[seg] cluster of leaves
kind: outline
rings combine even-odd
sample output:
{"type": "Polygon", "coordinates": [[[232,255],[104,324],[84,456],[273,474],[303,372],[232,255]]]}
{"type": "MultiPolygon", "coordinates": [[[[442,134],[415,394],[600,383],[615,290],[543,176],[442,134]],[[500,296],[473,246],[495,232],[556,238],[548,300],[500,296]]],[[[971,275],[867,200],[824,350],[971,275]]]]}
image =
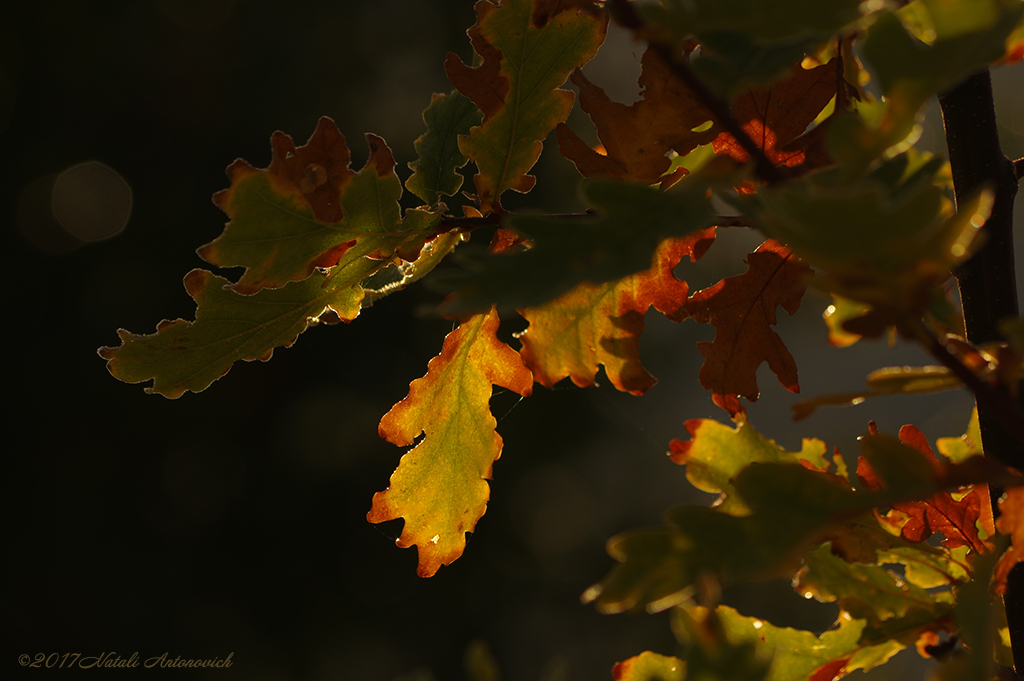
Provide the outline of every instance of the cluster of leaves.
{"type": "MultiPolygon", "coordinates": [[[[150,336],[120,331],[121,346],[99,350],[113,376],[171,398],[206,388],[239,360],[266,360],[313,324],[351,322],[371,303],[429,274],[449,253],[462,268],[431,279],[448,294],[439,311],[458,322],[423,375],[380,422],[380,436],[407,450],[387,489],[374,495],[369,521],[405,520],[399,546],[417,546],[422,577],[455,560],[486,508],[492,466],[503,450],[488,403],[494,385],[528,396],[535,384],[592,386],[601,366],[615,388],[640,396],[656,382],[639,361],[639,338],[650,306],[672,320],[715,325],[715,338],[696,347],[704,359],[699,382],[738,424],[735,430],[713,421],[689,421],[690,441],[671,444],[671,455],[696,487],[722,495],[714,507],[672,510],[668,527],[629,533],[611,540],[608,551],[622,564],[584,596],[606,612],[676,607],[676,631],[691,653],[685,661],[646,653],[616,666],[615,678],[835,679],[852,669],[873,667],[911,643],[923,651],[968,622],[990,621],[989,578],[998,586],[1021,554],[1024,508],[1017,475],[980,457],[977,432],[938,445],[946,460],[935,458],[921,433],[908,425],[896,440],[873,431],[862,440],[857,490],[838,455],[828,460],[824,443],[807,439],[801,452],[786,452],[752,430],[742,402],[759,398],[756,370],[764,362],[788,391],[799,391],[796,362],[775,330],[778,306],[793,315],[808,284],[836,297],[827,319],[836,344],[898,331],[911,336],[962,328],[942,289],[952,269],[970,257],[993,200],[987,189],[953,209],[943,160],[916,152],[908,143],[924,102],[973,71],[1021,52],[1024,5],[1018,0],[917,0],[901,3],[710,0],[599,3],[588,0],[480,0],[469,35],[475,55],[472,66],[450,53],[443,67],[456,90],[432,97],[405,186],[423,205],[402,211],[403,185],[384,139],[366,134],[367,163],[354,172],[346,139],[326,117],[302,147],[280,131],[271,138],[272,160],[264,170],[238,160],[227,169],[231,186],[214,197],[230,219],[221,236],[197,251],[213,266],[245,268],[236,282],[197,268],[184,277],[197,306],[195,321],[163,321],[150,336]],[[717,585],[790,574],[800,594],[840,604],[837,627],[821,636],[775,627],[698,596],[717,585]],[[586,213],[557,216],[510,215],[501,205],[505,191],[528,192],[537,181],[529,174],[550,134],[579,171],[586,213]],[[610,14],[649,45],[641,58],[640,98],[630,105],[615,102],[580,71],[604,41],[610,14]],[[757,228],[767,239],[746,258],[747,271],[695,292],[674,273],[712,248],[718,227],[757,228]],[[570,78],[602,144],[594,149],[566,124],[575,96],[560,86],[570,78]],[[499,314],[526,319],[518,350],[498,339],[499,314]],[[998,527],[990,511],[989,482],[1010,487],[998,527]],[[480,226],[501,226],[486,250],[460,245],[480,226]],[[1015,540],[998,564],[997,529],[1015,540]],[[477,169],[467,193],[459,170],[471,160],[477,169]],[[712,196],[734,208],[736,216],[717,215],[712,196]],[[976,587],[982,595],[968,602],[961,596],[976,587]],[[466,199],[459,216],[447,205],[466,199]]],[[[814,398],[798,412],[881,394],[958,386],[963,378],[941,367],[876,371],[864,393],[814,398]]],[[[984,380],[1013,382],[1024,354],[1020,322],[1010,322],[1011,344],[985,349],[954,341],[984,380]]],[[[996,628],[960,634],[990,665],[996,628]]]]}

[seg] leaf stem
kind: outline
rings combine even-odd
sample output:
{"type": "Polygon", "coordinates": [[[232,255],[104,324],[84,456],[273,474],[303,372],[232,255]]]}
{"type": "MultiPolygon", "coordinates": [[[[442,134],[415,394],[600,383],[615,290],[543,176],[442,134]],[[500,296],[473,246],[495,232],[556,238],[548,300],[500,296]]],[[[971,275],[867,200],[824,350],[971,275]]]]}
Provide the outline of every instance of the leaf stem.
{"type": "MultiPolygon", "coordinates": [[[[687,63],[676,59],[670,46],[665,43],[649,41],[650,45],[673,71],[674,75],[680,79],[711,113],[717,121],[753,159],[757,175],[769,185],[785,181],[788,176],[776,166],[742,127],[732,114],[727,102],[716,95],[693,72],[687,63]]],[[[646,25],[629,0],[611,0],[610,7],[613,16],[620,25],[635,32],[642,32],[646,25]]]]}

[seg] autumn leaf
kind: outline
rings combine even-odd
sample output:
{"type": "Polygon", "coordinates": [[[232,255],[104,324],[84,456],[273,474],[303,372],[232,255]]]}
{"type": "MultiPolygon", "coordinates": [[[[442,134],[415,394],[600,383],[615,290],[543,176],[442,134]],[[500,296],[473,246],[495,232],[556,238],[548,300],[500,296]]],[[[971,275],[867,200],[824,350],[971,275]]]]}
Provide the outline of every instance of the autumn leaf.
{"type": "Polygon", "coordinates": [[[609,379],[618,390],[641,395],[657,381],[639,363],[639,338],[645,326],[644,314],[651,305],[670,318],[679,321],[686,315],[681,311],[689,290],[686,283],[675,278],[673,270],[685,256],[695,261],[711,246],[715,231],[710,228],[680,239],[670,239],[663,242],[654,256],[655,264],[647,271],[615,281],[598,285],[583,283],[562,296],[541,306],[520,310],[521,314],[531,324],[518,336],[523,345],[520,353],[538,383],[549,388],[567,376],[579,387],[592,387],[599,365],[603,365],[609,379]]]}
{"type": "Polygon", "coordinates": [[[561,153],[575,164],[584,177],[603,176],[652,184],[660,181],[672,163],[666,153],[674,151],[683,157],[699,145],[708,144],[716,138],[719,129],[716,124],[704,127],[713,118],[710,112],[672,72],[654,49],[647,48],[642,58],[642,69],[640,78],[641,98],[629,106],[612,101],[601,88],[594,85],[579,71],[573,73],[571,80],[580,89],[580,106],[593,120],[599,138],[607,153],[603,155],[590,148],[566,124],[559,124],[556,131],[561,153]]]}
{"type": "Polygon", "coordinates": [[[231,219],[221,236],[199,249],[198,254],[210,263],[224,267],[243,266],[247,269],[232,289],[247,296],[265,288],[278,288],[292,281],[304,280],[317,268],[337,268],[334,274],[351,266],[359,270],[361,258],[371,257],[382,261],[400,251],[409,259],[414,259],[425,238],[422,221],[409,214],[403,223],[398,200],[402,192],[391,151],[379,136],[366,135],[370,153],[366,164],[357,174],[348,169],[349,153],[344,138],[329,118],[322,118],[307,144],[297,149],[290,137],[279,131],[271,137],[273,158],[268,169],[259,170],[240,159],[227,168],[233,186],[214,195],[214,201],[231,219]]]}
{"type": "MultiPolygon", "coordinates": [[[[941,544],[951,549],[966,546],[976,553],[985,553],[992,550],[992,542],[979,536],[979,523],[990,538],[995,531],[987,487],[979,484],[965,493],[959,492],[956,499],[949,491],[941,491],[921,501],[906,501],[894,503],[893,508],[886,516],[894,525],[898,526],[901,536],[912,542],[924,541],[937,531],[945,537],[941,544]]],[[[936,473],[941,472],[942,465],[931,450],[923,433],[913,425],[904,425],[899,432],[899,441],[915,449],[924,456],[936,473]]],[[[862,459],[858,464],[858,475],[864,483],[874,490],[882,488],[873,467],[867,460],[862,459]]]]}
{"type": "Polygon", "coordinates": [[[397,545],[402,548],[417,545],[419,554],[418,575],[433,576],[441,565],[451,564],[465,550],[465,532],[471,532],[486,510],[492,466],[501,453],[502,439],[495,431],[496,422],[489,410],[492,383],[527,397],[532,389],[532,376],[517,353],[494,336],[500,320],[494,311],[469,318],[447,336],[440,354],[429,362],[426,376],[411,382],[409,393],[382,418],[379,428],[381,437],[398,446],[412,446],[422,434],[423,439],[404,455],[386,490],[375,494],[367,519],[374,524],[403,517],[406,521],[397,545]]]}
{"type": "Polygon", "coordinates": [[[445,63],[446,72],[452,83],[484,113],[484,121],[458,140],[463,154],[475,162],[479,171],[474,178],[481,213],[501,212],[499,200],[502,193],[510,188],[524,193],[534,186],[535,178],[527,174],[540,156],[543,141],[558,123],[564,122],[573,104],[574,94],[559,88],[571,72],[591,59],[603,41],[607,27],[607,14],[580,10],[579,3],[564,3],[556,9],[549,1],[536,4],[534,0],[503,0],[500,5],[482,0],[476,4],[477,22],[468,32],[474,49],[482,59],[480,66],[470,67],[450,52],[445,63]]]}
{"type": "Polygon", "coordinates": [[[790,452],[758,433],[749,422],[745,413],[739,412],[733,418],[737,425],[734,429],[711,419],[696,419],[687,421],[684,425],[691,438],[687,441],[672,439],[669,454],[673,462],[686,466],[686,477],[699,490],[722,495],[715,503],[717,509],[730,514],[741,514],[747,509],[733,487],[733,481],[742,469],[755,462],[801,463],[818,470],[826,470],[830,464],[825,458],[828,449],[823,441],[812,438],[804,438],[800,452],[790,452]]]}
{"type": "MultiPolygon", "coordinates": [[[[290,347],[304,330],[319,319],[333,321],[354,319],[359,313],[363,293],[360,287],[348,279],[317,274],[279,289],[268,289],[251,296],[242,296],[228,288],[229,281],[204,270],[195,269],[184,278],[185,289],[197,304],[196,321],[162,321],[153,335],[138,335],[119,329],[122,346],[100,348],[99,355],[107,360],[108,370],[118,379],[132,384],[153,379],[153,385],[145,391],[174,399],[187,391],[200,392],[226,373],[235,361],[269,360],[276,347],[290,347]]],[[[380,264],[363,258],[368,272],[380,264]]]]}
{"type": "Polygon", "coordinates": [[[615,681],[683,681],[686,677],[686,664],[677,658],[658,654],[646,650],[641,654],[615,664],[612,669],[612,676],[615,681]]]}
{"type": "Polygon", "coordinates": [[[1005,551],[996,565],[993,580],[995,592],[1001,594],[1005,592],[1010,571],[1019,563],[1024,562],[1024,486],[1008,488],[999,501],[1000,515],[995,524],[997,530],[1001,533],[1011,537],[1012,544],[1005,551]]]}
{"type": "Polygon", "coordinates": [[[648,270],[652,267],[654,254],[665,239],[684,237],[715,225],[716,219],[708,202],[708,190],[714,187],[728,187],[745,177],[731,159],[717,158],[666,191],[643,185],[600,178],[585,179],[580,183],[583,200],[594,208],[586,214],[568,217],[515,215],[505,222],[531,244],[529,250],[498,254],[462,249],[454,257],[465,269],[434,278],[435,286],[447,292],[456,292],[442,304],[447,314],[461,314],[488,309],[495,302],[501,308],[521,308],[537,307],[570,291],[581,283],[603,284],[648,270]]]}
{"type": "Polygon", "coordinates": [[[906,617],[912,610],[925,610],[931,620],[940,620],[952,611],[952,593],[948,591],[930,592],[921,587],[895,576],[892,571],[880,565],[851,563],[835,555],[830,544],[826,544],[804,556],[804,564],[793,580],[794,588],[806,597],[810,595],[822,602],[838,601],[841,608],[855,618],[865,620],[874,626],[890,619],[906,617]]]}
{"type": "Polygon", "coordinates": [[[446,94],[434,94],[428,107],[422,114],[427,130],[414,144],[419,157],[408,165],[414,172],[405,183],[407,189],[430,205],[436,204],[442,194],[450,196],[455,194],[462,185],[463,179],[457,170],[468,162],[468,158],[459,151],[458,137],[469,133],[470,129],[481,122],[482,114],[473,102],[457,91],[446,94]]]}
{"type": "MultiPolygon", "coordinates": [[[[833,681],[856,669],[869,670],[883,663],[906,646],[898,640],[865,641],[866,621],[841,613],[834,627],[820,635],[788,627],[779,627],[764,619],[742,615],[731,607],[720,605],[713,610],[731,646],[737,646],[744,643],[753,646],[754,657],[771,662],[763,681],[833,681]]],[[[675,623],[685,615],[698,620],[707,617],[708,609],[696,605],[688,604],[674,613],[673,629],[679,630],[683,626],[675,623]]],[[[900,632],[905,636],[910,632],[900,632]]]]}
{"type": "MultiPolygon", "coordinates": [[[[823,144],[824,140],[820,135],[809,133],[800,141],[796,141],[836,94],[841,77],[839,59],[833,59],[827,63],[807,70],[799,66],[793,68],[788,76],[767,87],[751,89],[733,102],[732,113],[747,134],[774,164],[781,166],[795,166],[805,162],[805,145],[813,143],[823,144]]],[[[728,155],[741,162],[749,161],[749,155],[729,132],[722,131],[714,141],[713,146],[715,153],[728,155]]]]}
{"type": "Polygon", "coordinates": [[[799,392],[796,363],[780,338],[771,327],[777,322],[775,307],[781,305],[791,316],[798,308],[805,288],[804,279],[811,270],[794,258],[786,247],[774,240],[768,240],[747,257],[748,269],[746,273],[723,280],[711,287],[695,293],[686,303],[685,309],[697,322],[714,324],[717,330],[714,342],[698,342],[697,347],[706,360],[699,374],[700,385],[716,394],[716,402],[723,403],[728,396],[740,395],[752,402],[759,397],[755,371],[765,360],[785,388],[793,392],[799,392]]]}

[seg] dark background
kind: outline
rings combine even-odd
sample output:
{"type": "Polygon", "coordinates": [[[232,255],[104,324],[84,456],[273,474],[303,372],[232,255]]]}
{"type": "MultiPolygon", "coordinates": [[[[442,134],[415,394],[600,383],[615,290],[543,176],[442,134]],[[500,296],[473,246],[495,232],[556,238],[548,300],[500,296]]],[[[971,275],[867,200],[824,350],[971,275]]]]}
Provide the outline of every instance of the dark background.
{"type": "MultiPolygon", "coordinates": [[[[175,678],[441,680],[466,678],[463,659],[469,648],[488,645],[505,679],[609,679],[611,665],[643,650],[677,653],[666,615],[604,616],[579,603],[579,594],[611,567],[602,543],[618,531],[659,522],[662,509],[699,498],[663,452],[688,418],[727,418],[698,386],[696,340],[710,340],[714,330],[649,316],[643,347],[645,365],[662,381],[641,400],[610,389],[540,388],[527,400],[501,393],[492,401],[506,449],[494,470],[491,503],[463,557],[426,581],[415,576],[415,552],[394,547],[402,523],[373,526],[364,521],[373,492],[383,489],[402,452],[377,438],[376,423],[438,351],[451,322],[417,312],[439,297],[420,285],[378,303],[350,325],[312,329],[269,363],[240,364],[208,391],[171,401],[110,378],[95,350],[117,342],[116,328],[149,334],[161,318],[192,318],[195,307],[179,282],[200,261],[193,251],[219,234],[225,218],[208,197],[228,184],[222,170],[237,156],[263,168],[269,161],[269,134],[281,128],[302,144],[321,115],[331,115],[350,142],[356,168],[366,159],[362,132],[381,134],[393,148],[403,180],[431,92],[451,90],[441,67],[446,51],[471,56],[464,30],[475,21],[471,2],[420,0],[277,2],[269,0],[138,0],[134,2],[23,2],[0,19],[0,193],[4,228],[7,431],[7,561],[4,669],[16,668],[18,655],[81,653],[198,658],[234,656],[230,670],[141,672],[175,678]],[[63,234],[49,211],[49,194],[61,172],[87,161],[101,162],[122,176],[132,192],[131,220],[117,237],[84,245],[63,234]]],[[[963,433],[971,400],[960,391],[823,412],[794,427],[787,416],[793,399],[766,371],[760,375],[764,398],[749,410],[755,426],[791,449],[805,433],[855,454],[855,438],[872,418],[888,431],[913,421],[931,438],[963,433]]],[[[929,363],[917,349],[866,342],[845,350],[826,347],[820,314],[829,301],[809,293],[798,315],[780,320],[780,331],[799,362],[804,395],[855,389],[875,366],[929,363]]],[[[779,624],[827,629],[835,608],[803,601],[782,582],[727,592],[725,601],[779,624]]],[[[587,73],[622,101],[635,96],[639,49],[616,33],[587,73]]],[[[539,190],[517,204],[558,211],[576,209],[574,169],[549,146],[537,169],[539,190]]],[[[739,258],[758,241],[734,229],[686,277],[696,288],[744,270],[739,258]]],[[[1004,131],[1009,154],[1024,154],[1019,66],[996,72],[1004,131]]],[[[920,673],[913,652],[874,679],[920,673]]],[[[932,113],[924,141],[941,150],[932,113]]],[[[32,669],[24,677],[87,672],[32,669]]]]}

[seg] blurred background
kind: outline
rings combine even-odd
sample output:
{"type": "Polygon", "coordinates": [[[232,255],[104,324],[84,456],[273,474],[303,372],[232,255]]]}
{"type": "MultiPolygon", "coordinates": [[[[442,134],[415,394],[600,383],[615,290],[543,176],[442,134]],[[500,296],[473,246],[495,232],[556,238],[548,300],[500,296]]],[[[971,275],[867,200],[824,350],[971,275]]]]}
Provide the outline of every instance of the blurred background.
{"type": "MultiPolygon", "coordinates": [[[[352,146],[355,168],[365,161],[364,131],[384,136],[394,151],[403,180],[431,93],[449,91],[441,63],[449,50],[470,59],[465,29],[475,21],[471,2],[451,0],[305,1],[245,0],[36,1],[7,9],[0,25],[0,188],[5,240],[9,473],[6,477],[8,563],[15,567],[3,596],[7,669],[24,653],[202,658],[234,656],[230,670],[165,671],[163,677],[282,681],[296,679],[455,680],[475,677],[465,670],[491,654],[504,680],[609,679],[612,664],[646,650],[676,654],[666,614],[604,616],[579,603],[579,595],[610,568],[604,540],[628,528],[661,523],[662,510],[702,499],[664,454],[688,418],[727,419],[696,382],[701,359],[693,343],[713,338],[713,328],[673,324],[652,313],[641,346],[646,367],[662,381],[640,400],[607,386],[584,391],[566,383],[523,400],[505,392],[492,400],[506,450],[495,466],[489,509],[460,560],[426,580],[415,577],[416,552],[394,547],[402,522],[373,526],[364,521],[374,492],[385,488],[402,452],[377,438],[377,422],[437,353],[452,323],[417,312],[440,298],[420,285],[378,303],[350,325],[312,329],[270,362],[237,365],[208,391],[171,401],[110,378],[95,348],[118,343],[116,328],[151,334],[157,321],[195,315],[180,278],[201,262],[193,251],[219,234],[226,219],[208,198],[228,184],[222,170],[237,156],[265,168],[271,132],[281,128],[303,144],[321,115],[332,116],[352,146]]],[[[887,432],[914,422],[932,439],[963,433],[972,401],[964,392],[871,401],[858,408],[823,411],[795,426],[788,413],[794,400],[766,370],[759,376],[764,398],[748,410],[758,430],[793,450],[804,436],[818,437],[852,457],[870,418],[887,432]]],[[[829,348],[821,315],[829,300],[809,292],[797,316],[781,318],[778,330],[800,364],[803,396],[857,389],[877,366],[930,363],[916,348],[863,342],[846,349],[829,348]]],[[[834,619],[835,607],[798,598],[783,581],[726,591],[725,602],[775,623],[824,631],[834,619]]],[[[506,205],[561,211],[577,209],[575,171],[551,142],[537,167],[538,191],[506,205]]],[[[586,73],[622,102],[634,100],[641,48],[616,31],[586,73]]],[[[695,289],[743,271],[740,257],[758,244],[757,235],[727,229],[704,260],[679,272],[695,289]]],[[[1006,153],[1024,156],[1024,80],[1019,65],[994,73],[1006,153]]],[[[870,678],[920,678],[921,663],[911,651],[870,678]]],[[[926,119],[922,141],[937,152],[944,147],[935,106],[926,119]]],[[[569,124],[586,131],[586,117],[575,111],[569,124]]]]}

